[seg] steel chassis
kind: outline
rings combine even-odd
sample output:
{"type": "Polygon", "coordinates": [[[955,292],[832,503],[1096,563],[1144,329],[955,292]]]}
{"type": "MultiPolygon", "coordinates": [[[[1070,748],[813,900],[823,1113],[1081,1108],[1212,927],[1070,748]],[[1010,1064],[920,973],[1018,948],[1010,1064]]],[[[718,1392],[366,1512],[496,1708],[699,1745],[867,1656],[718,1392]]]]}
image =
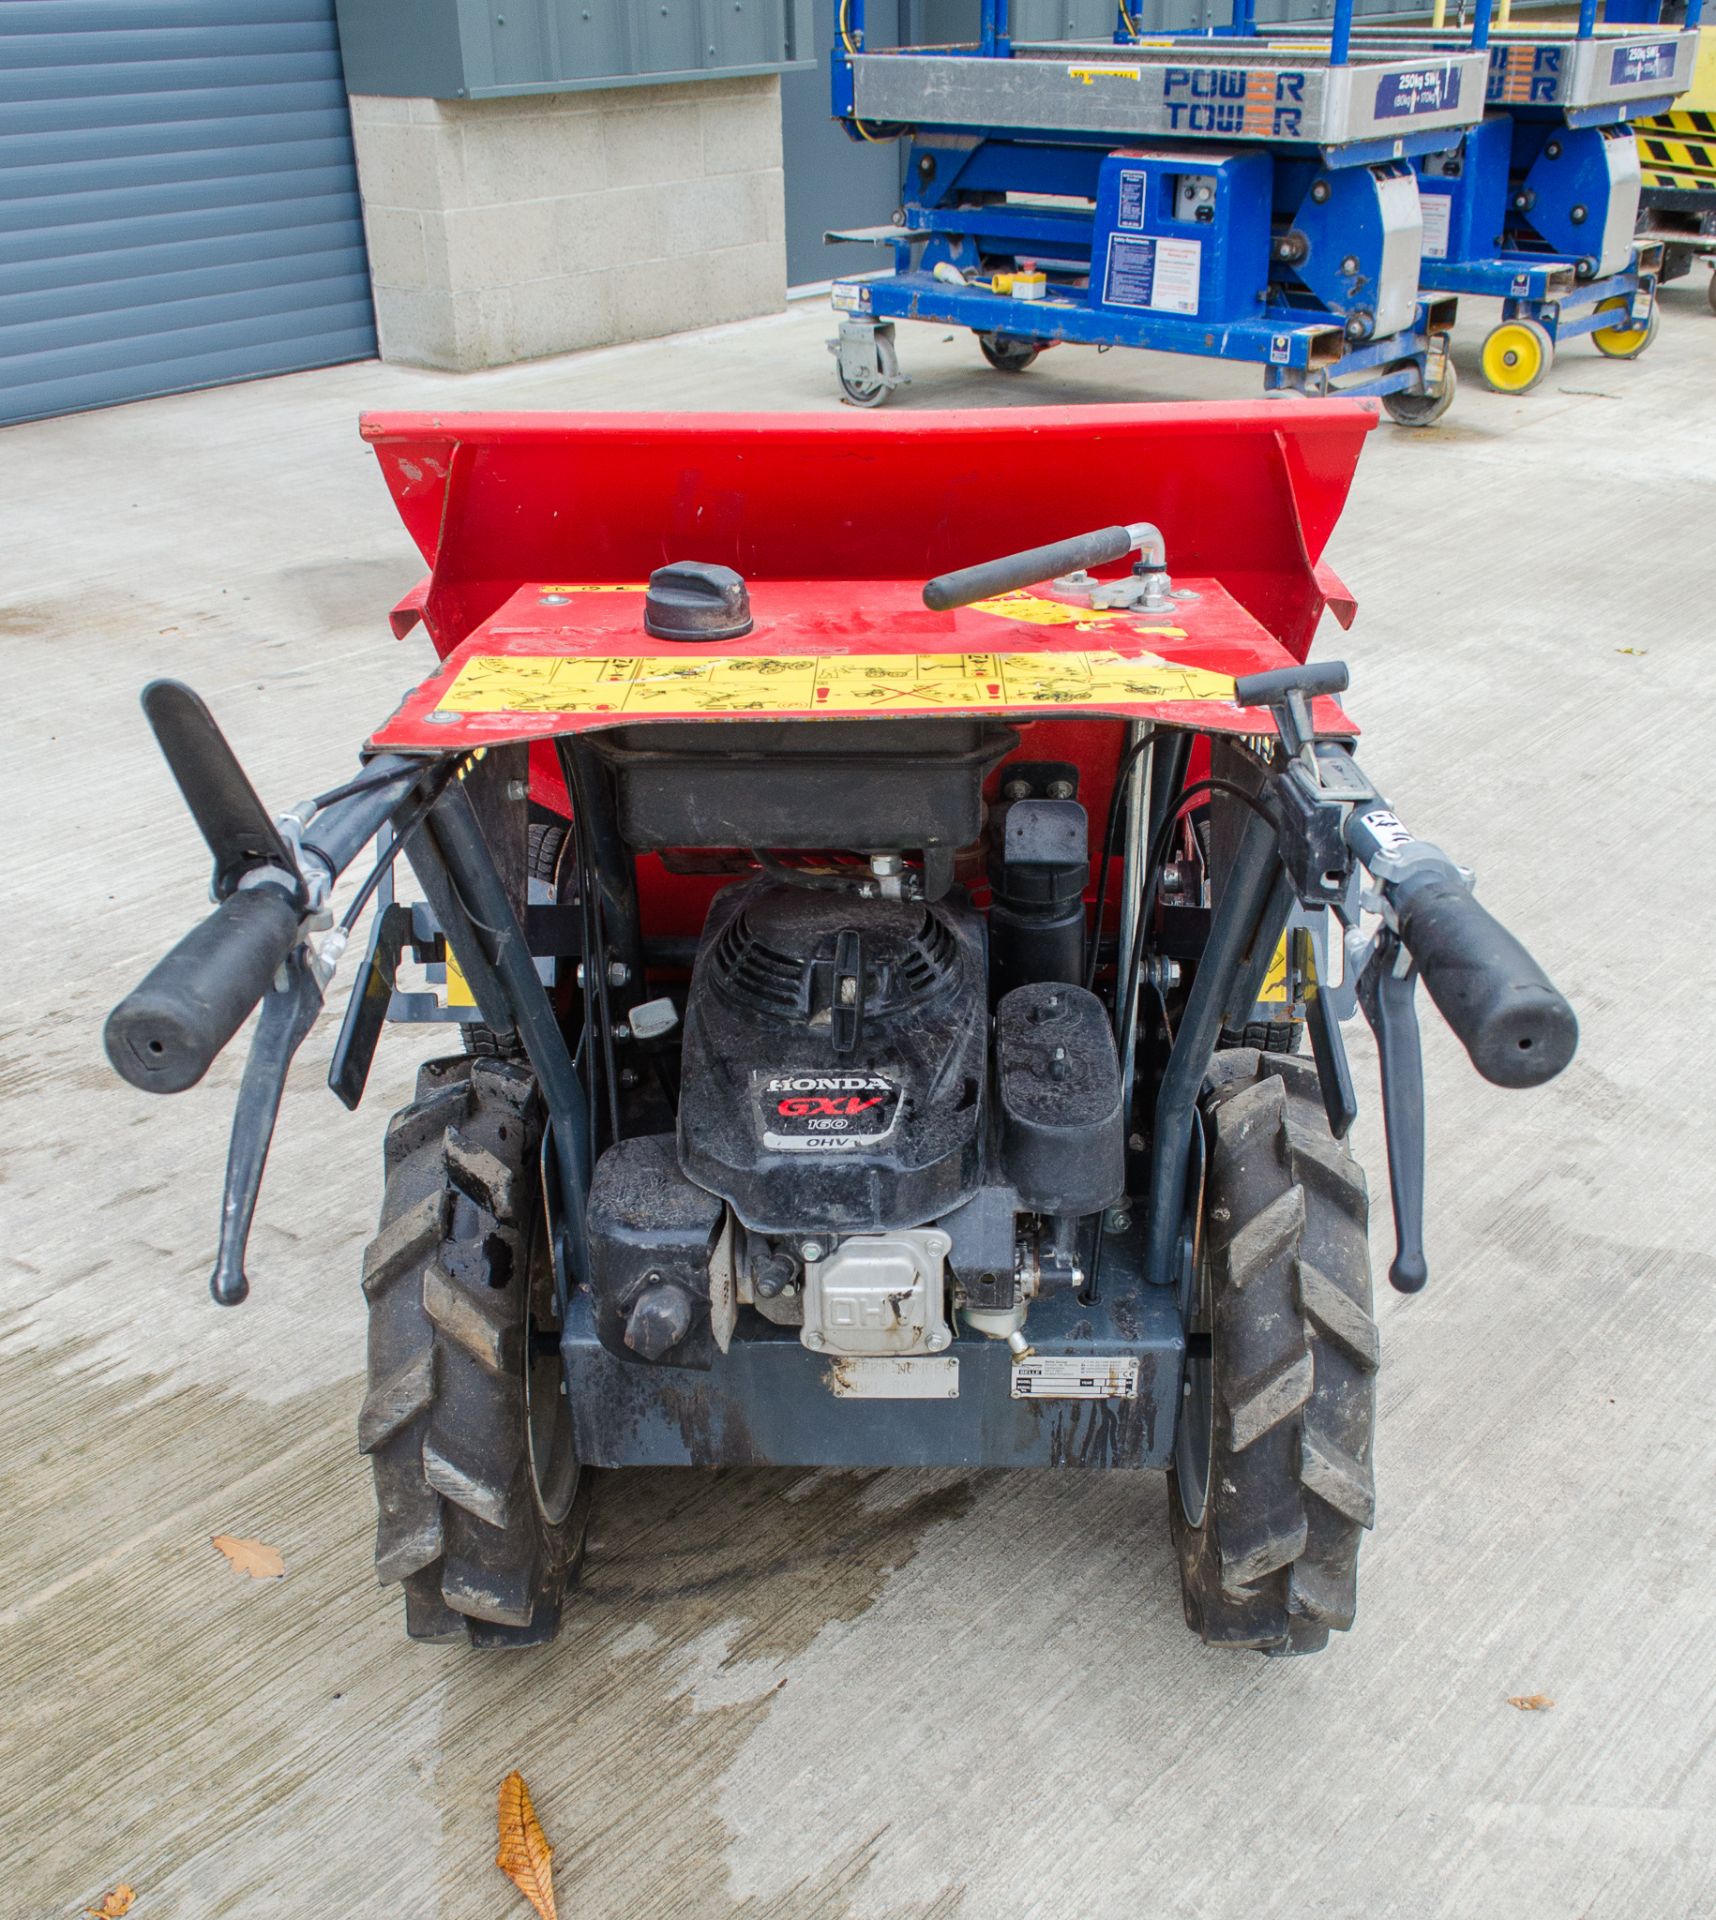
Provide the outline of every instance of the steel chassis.
{"type": "MultiPolygon", "coordinates": [[[[1249,1017],[1280,941],[1290,934],[1329,1125],[1343,1135],[1357,1111],[1338,1024],[1361,1007],[1378,1034],[1397,1241],[1395,1284],[1422,1286],[1423,1086],[1411,1000],[1418,970],[1482,1071],[1503,1084],[1535,1084],[1564,1065],[1576,1033],[1570,1011],[1439,851],[1412,839],[1351,760],[1349,721],[1325,698],[1345,687],[1345,667],[1297,665],[1325,608],[1347,616],[1351,600],[1318,561],[1374,410],[1339,403],[1298,409],[1123,407],[1017,417],[915,416],[881,437],[826,418],[669,421],[392,417],[365,422],[400,507],[435,571],[395,612],[396,631],[426,619],[444,662],[374,735],[362,772],[339,788],[272,821],[200,700],[175,682],[152,683],[144,708],[215,858],[215,908],[113,1013],[109,1057],[132,1084],[168,1093],[193,1084],[258,1003],[262,1010],[234,1118],[212,1292],[225,1305],[246,1297],[245,1245],[285,1079],[369,889],[402,851],[427,899],[427,913],[392,902],[377,916],[328,1076],[348,1108],[360,1102],[404,953],[457,961],[485,1027],[528,1060],[548,1112],[541,1169],[561,1316],[560,1349],[579,1457],[588,1464],[927,1464],[1139,1468],[1165,1465],[1174,1443],[1202,1186],[1199,1098],[1222,1031],[1249,1017]],[[626,1362],[595,1338],[584,1224],[595,1149],[614,1124],[615,1050],[640,1044],[625,1022],[680,926],[699,926],[713,884],[649,872],[649,905],[588,743],[590,726],[617,724],[613,706],[478,708],[452,697],[466,665],[514,642],[525,656],[608,661],[597,612],[577,592],[517,580],[629,581],[679,519],[754,568],[758,594],[809,612],[755,641],[785,664],[815,619],[822,642],[898,660],[959,640],[989,660],[1005,615],[964,611],[889,655],[872,604],[856,630],[841,605],[902,588],[876,567],[971,558],[973,541],[1041,526],[1041,508],[996,474],[1029,451],[1064,513],[1145,485],[1197,591],[1182,618],[1233,691],[1144,694],[1116,715],[1112,696],[1031,707],[1111,797],[1117,873],[1116,1033],[1143,1138],[1130,1152],[1125,1210],[1092,1220],[1082,1291],[1039,1298],[1030,1325],[1038,1353],[1139,1364],[1137,1397],[1042,1401],[1010,1392],[1007,1346],[962,1330],[952,1347],[967,1388],[943,1399],[840,1399],[828,1357],[749,1317],[708,1373],[626,1362]],[[1278,739],[1240,823],[1215,904],[1184,936],[1191,982],[1172,1033],[1143,1009],[1155,852],[1200,778],[1199,741],[1215,730],[1229,740],[1278,739]],[[519,911],[527,789],[572,816],[583,913],[519,911]],[[1334,985],[1315,931],[1331,911],[1355,935],[1364,871],[1386,916],[1334,985]],[[1553,1017],[1517,1042],[1482,1025],[1492,987],[1553,1017]],[[371,877],[318,947],[335,881],[380,836],[371,877]],[[867,523],[830,511],[858,476],[893,479],[867,523]],[[578,971],[582,1010],[555,1005],[540,962],[578,971]],[[540,610],[544,644],[514,610],[520,594],[540,610]],[[719,536],[703,520],[708,501],[726,502],[719,536]],[[1437,924],[1414,930],[1428,883],[1437,924]]],[[[632,638],[633,659],[662,659],[662,643],[632,638]]],[[[610,606],[631,588],[591,584],[610,606]]],[[[667,649],[674,687],[687,656],[667,649]]]]}

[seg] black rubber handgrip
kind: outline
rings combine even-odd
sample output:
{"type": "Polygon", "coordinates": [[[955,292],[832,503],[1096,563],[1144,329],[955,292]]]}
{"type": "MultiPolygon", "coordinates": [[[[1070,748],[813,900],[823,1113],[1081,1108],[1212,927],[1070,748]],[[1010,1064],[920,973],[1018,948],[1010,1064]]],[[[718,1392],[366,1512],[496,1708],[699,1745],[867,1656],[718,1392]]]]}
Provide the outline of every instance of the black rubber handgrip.
{"type": "Polygon", "coordinates": [[[1516,1088],[1540,1085],[1558,1074],[1572,1059],[1579,1039],[1575,1012],[1522,945],[1454,877],[1438,876],[1400,884],[1394,900],[1402,939],[1418,967],[1429,994],[1483,1076],[1497,1085],[1516,1088]]]}
{"type": "Polygon", "coordinates": [[[1058,576],[1123,559],[1133,548],[1133,535],[1126,526],[1113,526],[940,575],[928,582],[922,590],[923,603],[932,611],[944,611],[1053,579],[1058,576]]]}
{"type": "Polygon", "coordinates": [[[116,1071],[133,1086],[156,1093],[175,1093],[195,1085],[254,1008],[298,939],[299,912],[285,889],[265,884],[236,891],[184,937],[110,1014],[104,1035],[107,1054],[116,1071]]]}

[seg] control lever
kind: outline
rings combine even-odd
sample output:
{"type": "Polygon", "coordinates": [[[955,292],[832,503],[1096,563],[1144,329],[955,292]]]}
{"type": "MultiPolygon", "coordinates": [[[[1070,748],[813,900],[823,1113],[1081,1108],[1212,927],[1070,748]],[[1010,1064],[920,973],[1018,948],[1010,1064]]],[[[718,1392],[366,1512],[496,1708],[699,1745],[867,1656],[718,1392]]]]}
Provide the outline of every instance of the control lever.
{"type": "Polygon", "coordinates": [[[1425,1175],[1425,1102],[1421,1044],[1414,1000],[1418,971],[1396,935],[1386,928],[1380,931],[1356,983],[1357,999],[1377,1039],[1391,1198],[1396,1234],[1396,1255],[1389,1269],[1389,1281],[1399,1292],[1412,1293],[1424,1288],[1428,1271],[1423,1248],[1423,1214],[1425,1175]]]}
{"type": "Polygon", "coordinates": [[[1149,522],[1108,527],[948,572],[929,581],[922,590],[923,604],[938,613],[1122,559],[1136,548],[1150,547],[1160,560],[1161,534],[1149,522]]]}
{"type": "Polygon", "coordinates": [[[217,902],[233,894],[245,876],[260,867],[277,868],[301,906],[304,894],[298,866],[275,821],[270,817],[204,701],[183,682],[159,678],[145,686],[141,706],[190,812],[215,859],[212,893],[217,902]]]}
{"type": "Polygon", "coordinates": [[[285,1082],[295,1053],[315,1022],[337,953],[314,957],[302,942],[288,956],[271,988],[265,994],[235,1108],[224,1182],[218,1253],[209,1286],[216,1304],[236,1307],[250,1292],[244,1265],[248,1239],[285,1082]]]}
{"type": "MultiPolygon", "coordinates": [[[[1355,1105],[1337,1023],[1361,1007],[1378,1041],[1390,1181],[1398,1247],[1388,1277],[1400,1292],[1418,1292],[1428,1277],[1423,1245],[1425,1154],[1424,1078],[1414,995],[1419,976],[1479,1072],[1498,1086],[1528,1087],[1542,1084],[1565,1068],[1577,1047],[1578,1027],[1572,1009],[1523,946],[1472,895],[1471,878],[1435,846],[1416,840],[1364,775],[1343,743],[1318,736],[1310,701],[1346,689],[1346,665],[1329,661],[1236,678],[1235,704],[1271,710],[1285,758],[1270,787],[1283,867],[1303,907],[1328,909],[1348,931],[1346,978],[1332,990],[1317,971],[1307,1013],[1326,1113],[1337,1138],[1347,1130],[1355,1105]],[[1362,908],[1376,908],[1383,923],[1368,943],[1358,937],[1362,908]],[[1369,872],[1375,891],[1361,891],[1362,871],[1369,872]]],[[[1295,933],[1293,952],[1299,977],[1310,980],[1316,955],[1312,935],[1295,933]]]]}
{"type": "Polygon", "coordinates": [[[1322,1097],[1331,1132],[1337,1140],[1347,1136],[1359,1110],[1340,1025],[1341,1012],[1336,993],[1325,985],[1321,937],[1308,927],[1292,927],[1290,934],[1290,954],[1293,975],[1304,984],[1307,1026],[1322,1097]]]}

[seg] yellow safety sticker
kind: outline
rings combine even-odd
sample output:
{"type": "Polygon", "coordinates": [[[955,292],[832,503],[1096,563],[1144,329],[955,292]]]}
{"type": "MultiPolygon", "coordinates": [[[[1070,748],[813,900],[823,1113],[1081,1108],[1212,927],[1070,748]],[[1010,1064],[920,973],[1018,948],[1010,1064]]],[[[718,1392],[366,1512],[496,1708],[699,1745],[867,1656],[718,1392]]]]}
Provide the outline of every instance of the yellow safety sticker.
{"type": "Polygon", "coordinates": [[[1069,76],[1088,86],[1101,79],[1117,79],[1137,82],[1141,80],[1141,69],[1136,67],[1100,66],[1083,66],[1069,65],[1066,71],[1069,76]]]}
{"type": "Polygon", "coordinates": [[[1072,626],[1080,630],[1096,630],[1116,622],[1125,622],[1135,631],[1177,638],[1185,638],[1183,629],[1167,625],[1139,626],[1134,609],[1094,609],[1042,598],[1023,589],[970,603],[970,610],[1029,624],[1051,626],[1072,626]]]}
{"type": "Polygon", "coordinates": [[[438,710],[452,713],[577,714],[868,713],[940,707],[993,709],[1214,700],[1232,701],[1234,682],[1227,676],[1167,662],[1151,654],[1129,659],[1112,652],[992,653],[842,657],[790,656],[681,659],[486,655],[469,658],[438,702],[438,710]]]}
{"type": "Polygon", "coordinates": [[[1259,994],[1260,1003],[1286,1003],[1289,999],[1287,984],[1287,935],[1284,933],[1275,950],[1259,994]]]}
{"type": "Polygon", "coordinates": [[[474,996],[454,954],[450,943],[446,943],[445,966],[446,1006],[450,1008],[475,1007],[474,996]]]}

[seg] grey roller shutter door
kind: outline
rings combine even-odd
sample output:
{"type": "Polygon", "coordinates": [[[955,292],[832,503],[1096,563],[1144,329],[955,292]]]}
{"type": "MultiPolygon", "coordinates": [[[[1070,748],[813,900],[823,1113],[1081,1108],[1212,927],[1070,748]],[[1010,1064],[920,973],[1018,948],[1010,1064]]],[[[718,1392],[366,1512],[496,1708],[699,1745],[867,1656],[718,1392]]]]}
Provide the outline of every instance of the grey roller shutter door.
{"type": "Polygon", "coordinates": [[[0,0],[0,421],[11,422],[374,355],[375,333],[348,109],[330,0],[0,0]]]}

